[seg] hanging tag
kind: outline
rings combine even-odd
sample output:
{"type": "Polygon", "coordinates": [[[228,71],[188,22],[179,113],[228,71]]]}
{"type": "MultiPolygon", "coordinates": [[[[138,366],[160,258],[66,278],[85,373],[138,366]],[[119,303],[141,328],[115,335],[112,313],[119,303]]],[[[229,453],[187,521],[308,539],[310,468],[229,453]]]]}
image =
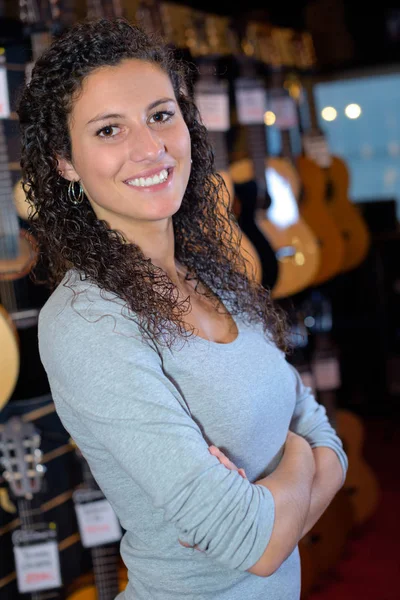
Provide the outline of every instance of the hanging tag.
{"type": "Polygon", "coordinates": [[[295,127],[298,122],[295,104],[292,98],[288,96],[276,96],[270,98],[269,106],[269,110],[273,112],[276,119],[274,125],[280,129],[286,130],[295,127]]]}
{"type": "Polygon", "coordinates": [[[211,131],[226,131],[230,128],[229,115],[229,98],[227,94],[223,93],[208,93],[198,92],[195,96],[195,100],[197,105],[203,122],[206,128],[211,131]]]}
{"type": "Polygon", "coordinates": [[[103,493],[99,490],[76,490],[73,495],[78,524],[81,537],[82,545],[86,548],[97,546],[119,541],[122,536],[122,531],[116,515],[108,501],[104,497],[103,493]]]}
{"type": "Polygon", "coordinates": [[[304,134],[303,137],[303,143],[305,155],[309,158],[316,162],[320,167],[324,168],[329,167],[332,161],[331,156],[326,138],[322,135],[304,134]]]}
{"type": "Polygon", "coordinates": [[[0,65],[0,118],[9,118],[10,116],[9,94],[7,76],[7,72],[5,67],[0,65]]]}
{"type": "Polygon", "coordinates": [[[17,585],[19,593],[28,593],[57,588],[61,587],[62,583],[61,576],[58,544],[57,543],[57,536],[55,528],[50,528],[42,531],[33,531],[17,530],[13,532],[12,539],[17,577],[17,585]]]}
{"type": "Polygon", "coordinates": [[[315,386],[318,391],[328,391],[338,389],[341,384],[339,362],[336,357],[328,357],[315,360],[312,364],[315,381],[315,386]]]}
{"type": "Polygon", "coordinates": [[[237,115],[239,123],[243,125],[264,123],[264,118],[266,110],[266,99],[265,90],[261,88],[255,88],[253,89],[236,89],[235,95],[237,107],[237,115]]]}

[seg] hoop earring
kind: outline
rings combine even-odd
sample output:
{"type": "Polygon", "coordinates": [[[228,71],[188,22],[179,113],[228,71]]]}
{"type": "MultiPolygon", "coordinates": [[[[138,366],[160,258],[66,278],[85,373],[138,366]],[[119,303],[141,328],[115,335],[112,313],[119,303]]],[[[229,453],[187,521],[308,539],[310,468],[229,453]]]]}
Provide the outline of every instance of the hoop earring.
{"type": "Polygon", "coordinates": [[[75,205],[79,205],[83,202],[84,196],[84,192],[82,184],[80,181],[71,181],[68,187],[67,193],[69,199],[71,203],[75,205]],[[79,189],[78,194],[76,193],[75,184],[78,183],[79,185],[79,189]]]}

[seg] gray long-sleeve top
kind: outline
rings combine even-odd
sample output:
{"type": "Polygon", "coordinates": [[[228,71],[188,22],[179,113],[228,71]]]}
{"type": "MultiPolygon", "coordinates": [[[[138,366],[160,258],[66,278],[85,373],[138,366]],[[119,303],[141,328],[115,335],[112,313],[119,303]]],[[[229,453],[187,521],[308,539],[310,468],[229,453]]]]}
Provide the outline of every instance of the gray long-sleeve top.
{"type": "Polygon", "coordinates": [[[39,348],[59,417],[87,460],[94,476],[126,531],[121,543],[121,553],[129,574],[129,583],[120,600],[296,600],[300,593],[300,569],[298,548],[268,579],[247,572],[262,556],[272,532],[274,520],[274,499],[268,489],[252,482],[271,473],[280,462],[288,429],[303,435],[313,447],[326,445],[336,452],[346,474],[347,460],[340,440],[328,421],[324,407],[319,405],[285,356],[264,334],[261,327],[247,325],[235,316],[239,334],[232,343],[220,344],[196,337],[174,350],[150,346],[142,341],[137,325],[123,316],[122,302],[100,292],[97,286],[81,281],[76,272],[70,271],[41,310],[39,322],[39,348]],[[225,468],[207,449],[212,444],[220,448],[237,466],[245,469],[248,480],[225,468]],[[202,551],[180,545],[177,538],[191,545],[197,544],[202,551]]]}

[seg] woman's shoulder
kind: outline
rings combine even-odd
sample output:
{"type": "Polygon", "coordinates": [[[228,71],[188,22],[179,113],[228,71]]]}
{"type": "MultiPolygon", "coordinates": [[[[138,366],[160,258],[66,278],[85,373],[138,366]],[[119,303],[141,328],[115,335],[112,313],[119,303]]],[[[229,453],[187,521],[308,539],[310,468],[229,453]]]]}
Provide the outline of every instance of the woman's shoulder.
{"type": "Polygon", "coordinates": [[[49,341],[53,346],[57,339],[64,339],[73,337],[77,339],[84,337],[90,324],[101,323],[101,325],[90,329],[90,335],[95,337],[97,331],[100,335],[103,328],[103,323],[111,323],[114,329],[118,328],[124,330],[128,327],[133,336],[138,330],[134,319],[134,315],[130,314],[130,319],[124,318],[127,309],[124,301],[115,295],[100,288],[94,283],[86,279],[82,272],[75,270],[69,270],[54,290],[41,309],[39,316],[39,339],[49,341]]]}

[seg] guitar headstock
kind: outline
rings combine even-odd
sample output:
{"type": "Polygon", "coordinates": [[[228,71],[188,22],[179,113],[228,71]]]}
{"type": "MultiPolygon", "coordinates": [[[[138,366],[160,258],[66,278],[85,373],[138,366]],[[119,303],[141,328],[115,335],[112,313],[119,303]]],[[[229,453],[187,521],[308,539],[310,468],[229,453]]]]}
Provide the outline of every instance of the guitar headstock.
{"type": "Polygon", "coordinates": [[[42,454],[40,447],[40,436],[32,423],[25,423],[20,417],[12,417],[6,423],[3,430],[0,433],[0,444],[1,462],[4,468],[3,475],[10,487],[15,497],[30,500],[37,493],[41,490],[42,479],[45,472],[45,467],[41,464],[42,454]]]}

